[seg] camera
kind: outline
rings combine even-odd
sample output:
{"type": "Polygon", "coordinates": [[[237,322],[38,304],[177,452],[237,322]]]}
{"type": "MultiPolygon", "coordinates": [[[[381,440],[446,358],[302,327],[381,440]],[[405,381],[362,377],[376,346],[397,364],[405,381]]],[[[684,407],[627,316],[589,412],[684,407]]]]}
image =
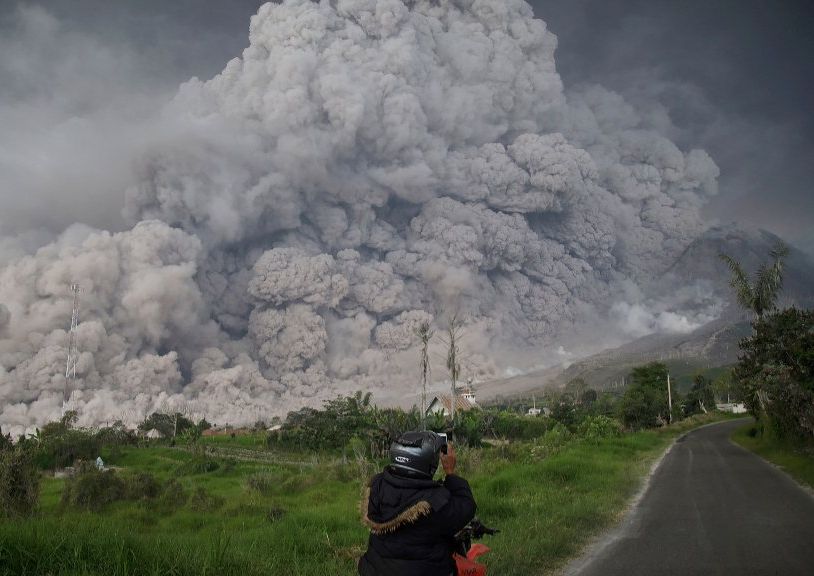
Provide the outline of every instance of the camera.
{"type": "Polygon", "coordinates": [[[437,438],[436,443],[437,441],[435,448],[436,452],[441,452],[446,454],[447,452],[448,437],[446,433],[436,433],[437,438]]]}

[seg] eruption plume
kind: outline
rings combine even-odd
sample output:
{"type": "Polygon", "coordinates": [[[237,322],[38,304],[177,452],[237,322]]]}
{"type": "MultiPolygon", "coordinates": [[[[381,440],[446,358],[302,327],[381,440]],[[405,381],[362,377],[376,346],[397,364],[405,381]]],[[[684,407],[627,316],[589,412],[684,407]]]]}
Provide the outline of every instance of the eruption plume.
{"type": "Polygon", "coordinates": [[[703,229],[698,210],[716,189],[717,167],[703,150],[683,151],[648,127],[619,96],[594,85],[566,93],[553,61],[557,38],[522,0],[288,0],[263,6],[250,23],[250,46],[209,81],[187,81],[163,112],[163,129],[139,163],[139,182],[128,191],[124,211],[133,229],[118,234],[75,228],[33,254],[11,260],[0,273],[0,426],[19,432],[60,413],[66,334],[71,311],[70,282],[83,284],[83,315],[77,333],[80,356],[72,402],[86,425],[128,414],[133,420],[162,407],[186,407],[219,422],[247,422],[356,388],[416,388],[419,376],[402,368],[417,363],[417,325],[455,309],[468,319],[473,372],[494,370],[498,349],[536,349],[582,318],[605,313],[625,282],[642,285],[665,268],[703,229]]]}

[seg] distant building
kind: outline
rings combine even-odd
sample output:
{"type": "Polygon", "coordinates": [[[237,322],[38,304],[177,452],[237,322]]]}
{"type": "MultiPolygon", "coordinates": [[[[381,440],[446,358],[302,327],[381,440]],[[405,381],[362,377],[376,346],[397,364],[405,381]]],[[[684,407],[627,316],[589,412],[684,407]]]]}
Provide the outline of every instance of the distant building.
{"type": "Polygon", "coordinates": [[[527,410],[527,416],[537,417],[541,414],[545,416],[550,416],[551,412],[549,408],[536,408],[536,399],[533,395],[533,406],[527,410]]]}
{"type": "MultiPolygon", "coordinates": [[[[467,388],[460,393],[456,394],[455,403],[455,409],[456,413],[467,411],[480,408],[477,403],[475,395],[471,388],[467,388]]],[[[432,414],[441,413],[445,416],[450,416],[452,407],[451,400],[449,395],[438,395],[433,398],[427,409],[427,414],[432,414]]]]}
{"type": "Polygon", "coordinates": [[[723,412],[729,412],[735,414],[742,414],[747,412],[747,410],[744,403],[721,403],[716,405],[716,409],[723,412]]]}

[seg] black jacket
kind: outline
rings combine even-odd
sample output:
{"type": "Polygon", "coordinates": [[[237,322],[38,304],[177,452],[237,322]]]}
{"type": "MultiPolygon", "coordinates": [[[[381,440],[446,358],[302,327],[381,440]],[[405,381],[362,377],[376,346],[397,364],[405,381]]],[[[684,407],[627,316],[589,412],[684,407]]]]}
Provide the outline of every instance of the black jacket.
{"type": "Polygon", "coordinates": [[[362,521],[370,530],[368,550],[360,559],[358,568],[360,576],[448,576],[456,571],[452,558],[453,538],[475,515],[476,506],[467,481],[455,475],[447,476],[443,483],[395,476],[387,470],[373,477],[362,501],[362,521]]]}

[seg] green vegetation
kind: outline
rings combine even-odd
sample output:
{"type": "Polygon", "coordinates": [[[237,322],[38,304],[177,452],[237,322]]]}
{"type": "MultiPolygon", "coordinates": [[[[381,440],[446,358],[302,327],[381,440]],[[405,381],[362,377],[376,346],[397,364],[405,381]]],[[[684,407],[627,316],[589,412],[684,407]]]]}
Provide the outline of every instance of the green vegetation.
{"type": "Polygon", "coordinates": [[[695,377],[692,386],[683,401],[683,412],[688,415],[697,414],[715,408],[714,382],[700,374],[695,377]]]}
{"type": "Polygon", "coordinates": [[[781,468],[801,483],[814,489],[814,449],[811,445],[778,438],[770,434],[761,434],[755,426],[750,424],[735,431],[732,438],[736,443],[747,449],[752,451],[781,468]]]}
{"type": "Polygon", "coordinates": [[[724,254],[719,255],[731,269],[731,284],[741,305],[754,314],[755,319],[752,323],[752,334],[739,342],[742,354],[733,371],[733,381],[747,407],[758,421],[757,432],[762,435],[767,433],[781,440],[812,445],[814,441],[814,311],[797,309],[793,307],[777,311],[776,304],[782,286],[784,259],[790,250],[781,243],[770,252],[772,262],[761,265],[751,281],[738,262],[724,254]]]}
{"type": "Polygon", "coordinates": [[[771,263],[765,263],[756,271],[754,279],[750,280],[742,265],[727,254],[720,254],[720,258],[728,265],[731,273],[730,285],[735,292],[737,300],[742,307],[753,312],[758,319],[775,309],[778,296],[782,286],[784,261],[790,250],[782,243],[780,243],[770,251],[771,263]]]}
{"type": "MultiPolygon", "coordinates": [[[[632,373],[632,384],[626,389],[620,404],[620,410],[623,422],[626,426],[636,429],[655,427],[670,421],[671,416],[668,404],[668,372],[666,364],[654,362],[634,369],[632,373]]],[[[673,405],[677,408],[681,405],[677,393],[673,393],[673,405]]],[[[680,418],[681,412],[680,408],[672,414],[675,419],[680,418]]]]}
{"type": "Polygon", "coordinates": [[[22,445],[12,446],[9,439],[4,437],[0,434],[1,439],[0,446],[0,517],[8,517],[12,518],[30,515],[36,506],[39,493],[40,482],[39,473],[35,466],[31,453],[25,450],[22,445]]]}
{"type": "MultiPolygon", "coordinates": [[[[370,452],[369,435],[351,434],[342,448],[313,451],[285,445],[286,434],[306,435],[309,426],[295,417],[278,432],[258,432],[193,439],[102,445],[101,456],[116,469],[103,471],[87,463],[77,465],[73,477],[41,479],[39,503],[33,515],[0,520],[0,574],[107,575],[355,574],[355,560],[366,547],[366,533],[358,518],[359,497],[364,481],[385,463],[370,452]]],[[[694,419],[656,430],[623,433],[620,422],[605,415],[590,414],[580,402],[571,413],[577,418],[571,427],[551,419],[526,417],[499,410],[463,415],[455,430],[461,435],[459,458],[461,473],[471,481],[479,506],[479,517],[503,531],[486,542],[494,549],[485,559],[493,572],[510,576],[545,571],[564,563],[592,536],[615,520],[639,485],[641,477],[674,436],[704,420],[694,419]],[[481,437],[500,440],[480,447],[481,437]]],[[[385,425],[398,418],[411,425],[409,412],[397,416],[375,408],[360,395],[329,403],[314,422],[325,426],[326,414],[333,415],[335,431],[347,430],[346,416],[364,432],[373,421],[378,435],[390,434],[385,425]]],[[[100,431],[74,430],[69,423],[63,432],[98,437],[100,431]]],[[[17,443],[36,453],[36,439],[17,443]]]]}
{"type": "Polygon", "coordinates": [[[736,431],[732,438],[740,445],[756,453],[785,470],[800,482],[814,488],[814,311],[798,309],[794,307],[777,310],[776,303],[782,284],[783,261],[789,250],[781,244],[771,252],[772,263],[761,266],[751,282],[738,262],[725,255],[720,256],[729,266],[732,273],[731,284],[741,305],[755,314],[755,319],[752,323],[752,334],[740,341],[741,357],[731,374],[731,381],[723,383],[729,391],[733,387],[757,421],[756,425],[749,425],[736,431]]]}
{"type": "Polygon", "coordinates": [[[774,435],[786,439],[814,443],[814,312],[791,308],[765,315],[753,323],[754,334],[741,342],[742,356],[734,372],[734,378],[740,387],[747,406],[757,419],[761,433],[769,428],[774,435]]]}

